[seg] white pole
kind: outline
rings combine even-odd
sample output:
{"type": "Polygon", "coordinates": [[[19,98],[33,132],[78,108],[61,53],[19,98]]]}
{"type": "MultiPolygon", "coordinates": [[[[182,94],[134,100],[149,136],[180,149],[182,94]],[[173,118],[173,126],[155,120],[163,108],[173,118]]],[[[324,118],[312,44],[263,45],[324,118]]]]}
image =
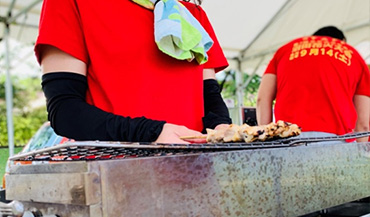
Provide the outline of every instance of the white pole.
{"type": "Polygon", "coordinates": [[[8,134],[8,138],[9,156],[14,156],[14,130],[12,110],[13,110],[13,97],[12,84],[10,72],[10,59],[9,54],[10,56],[9,39],[9,25],[14,22],[15,22],[18,17],[26,13],[30,10],[36,5],[42,2],[42,0],[35,0],[28,5],[15,15],[11,13],[15,5],[16,0],[12,0],[11,4],[9,6],[7,20],[3,21],[5,25],[3,38],[5,45],[5,56],[6,80],[5,85],[6,99],[7,121],[8,134]]]}
{"type": "Polygon", "coordinates": [[[9,26],[6,22],[5,24],[4,33],[3,41],[4,39],[5,47],[5,58],[6,64],[5,62],[6,78],[5,86],[6,102],[7,123],[8,135],[8,139],[9,155],[10,157],[14,155],[14,134],[13,117],[12,113],[13,107],[13,95],[11,78],[10,71],[10,60],[9,55],[10,51],[9,46],[9,26]]]}
{"type": "Polygon", "coordinates": [[[243,121],[243,111],[242,111],[244,104],[244,97],[243,80],[243,74],[242,74],[240,66],[239,66],[237,71],[235,71],[235,79],[236,87],[237,105],[239,119],[239,123],[237,124],[241,125],[243,121]]]}

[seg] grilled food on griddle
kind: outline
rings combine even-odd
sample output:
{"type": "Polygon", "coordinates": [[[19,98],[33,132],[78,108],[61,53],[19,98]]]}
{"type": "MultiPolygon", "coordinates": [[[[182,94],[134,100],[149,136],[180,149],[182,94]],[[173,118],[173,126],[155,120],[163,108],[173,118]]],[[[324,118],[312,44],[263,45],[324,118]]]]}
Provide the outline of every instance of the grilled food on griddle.
{"type": "Polygon", "coordinates": [[[243,142],[264,141],[279,138],[284,138],[298,135],[302,132],[298,125],[286,122],[280,120],[275,123],[271,123],[266,125],[256,126],[250,126],[246,124],[241,125],[231,124],[227,128],[223,128],[218,130],[207,129],[207,142],[213,143],[230,142],[243,142]]]}

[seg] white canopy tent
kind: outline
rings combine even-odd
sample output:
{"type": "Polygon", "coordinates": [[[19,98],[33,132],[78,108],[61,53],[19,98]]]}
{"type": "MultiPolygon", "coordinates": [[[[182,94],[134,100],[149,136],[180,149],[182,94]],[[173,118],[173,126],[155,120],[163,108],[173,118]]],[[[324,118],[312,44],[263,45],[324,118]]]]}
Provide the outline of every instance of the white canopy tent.
{"type": "MultiPolygon", "coordinates": [[[[293,39],[301,36],[310,35],[323,26],[333,25],[343,30],[348,42],[359,50],[366,62],[370,65],[370,0],[291,0],[274,2],[274,7],[269,7],[271,1],[260,1],[264,6],[257,9],[258,13],[248,11],[261,21],[268,16],[269,21],[260,26],[258,32],[250,28],[251,24],[259,21],[247,15],[248,7],[254,9],[255,1],[245,5],[239,1],[221,1],[213,0],[204,2],[204,7],[210,17],[211,21],[215,21],[214,26],[225,52],[229,59],[230,66],[229,69],[234,70],[240,76],[236,76],[237,90],[237,101],[239,109],[243,105],[244,91],[250,80],[246,81],[242,81],[241,73],[254,74],[262,75],[268,63],[277,49],[284,44],[293,39]],[[218,4],[219,8],[223,8],[222,12],[225,16],[220,15],[220,10],[215,9],[213,4],[218,4]],[[243,40],[243,38],[249,39],[248,34],[254,37],[250,40],[243,40]],[[230,29],[226,33],[223,29],[230,29]],[[224,22],[220,21],[224,18],[224,22]]],[[[238,118],[241,120],[241,113],[238,118]]]]}
{"type": "Polygon", "coordinates": [[[370,40],[370,0],[274,0],[276,1],[263,0],[256,2],[239,0],[227,0],[229,1],[215,0],[209,1],[205,0],[202,6],[206,11],[214,27],[225,53],[229,59],[237,58],[244,62],[244,61],[256,58],[270,54],[270,56],[283,44],[297,37],[309,35],[321,27],[329,25],[334,25],[343,30],[347,38],[349,43],[356,47],[361,43],[370,40]]]}
{"type": "MultiPolygon", "coordinates": [[[[237,98],[238,106],[242,106],[244,90],[248,83],[242,80],[242,73],[262,75],[264,69],[278,47],[297,37],[311,34],[320,27],[328,25],[334,25],[343,30],[350,44],[356,47],[362,54],[365,59],[370,63],[370,0],[261,0],[257,1],[251,0],[204,0],[202,6],[208,15],[230,64],[229,70],[234,70],[237,74],[237,98]]],[[[42,4],[42,0],[0,0],[0,22],[4,24],[0,29],[1,46],[0,53],[3,49],[4,60],[0,59],[0,74],[4,70],[7,75],[6,89],[9,148],[11,156],[13,153],[12,104],[12,99],[10,74],[16,73],[13,66],[22,64],[27,57],[12,53],[9,41],[14,39],[30,46],[36,39],[38,22],[42,4]]],[[[27,55],[37,65],[32,51],[27,55]]]]}

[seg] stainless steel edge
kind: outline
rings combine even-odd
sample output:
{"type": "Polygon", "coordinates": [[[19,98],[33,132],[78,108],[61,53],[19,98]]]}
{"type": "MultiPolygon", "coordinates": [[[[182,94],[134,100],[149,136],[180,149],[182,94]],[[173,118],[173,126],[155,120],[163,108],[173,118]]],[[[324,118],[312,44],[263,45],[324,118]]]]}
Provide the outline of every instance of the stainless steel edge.
{"type": "MultiPolygon", "coordinates": [[[[97,173],[99,188],[101,192],[101,200],[81,207],[87,209],[101,207],[101,216],[236,216],[275,216],[282,217],[297,216],[370,196],[370,143],[340,143],[328,145],[322,144],[282,148],[257,149],[159,157],[137,158],[117,160],[87,161],[88,169],[97,173]]],[[[63,216],[81,216],[67,210],[73,204],[55,205],[63,216]]],[[[53,207],[53,203],[34,203],[26,201],[27,206],[35,206],[47,213],[49,207],[53,207]]],[[[12,199],[18,199],[17,195],[28,194],[20,191],[16,186],[12,186],[12,199]]],[[[54,167],[52,163],[46,171],[52,181],[53,178],[64,179],[50,170],[54,167]]],[[[42,168],[31,177],[35,183],[44,176],[37,175],[43,173],[42,168]]],[[[21,175],[18,167],[16,174],[11,167],[9,176],[21,175]]],[[[43,195],[51,200],[56,195],[43,195]]],[[[66,166],[71,162],[63,162],[66,166]]],[[[80,172],[87,172],[83,168],[80,172]]],[[[89,185],[84,188],[89,189],[89,185]]]]}

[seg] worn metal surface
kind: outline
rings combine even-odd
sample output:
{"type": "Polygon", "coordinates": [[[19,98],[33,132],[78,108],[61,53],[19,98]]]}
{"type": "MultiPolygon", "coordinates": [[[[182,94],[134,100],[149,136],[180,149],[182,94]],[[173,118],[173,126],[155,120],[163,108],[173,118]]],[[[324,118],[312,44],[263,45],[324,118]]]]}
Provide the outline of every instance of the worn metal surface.
{"type": "MultiPolygon", "coordinates": [[[[341,204],[347,202],[370,196],[370,143],[357,143],[343,144],[328,145],[312,145],[283,148],[276,148],[205,153],[172,156],[79,162],[78,169],[70,169],[72,174],[78,170],[82,173],[96,173],[99,181],[101,196],[101,201],[78,206],[78,211],[67,211],[77,206],[70,200],[61,205],[44,203],[26,202],[27,206],[33,206],[42,209],[45,214],[59,214],[50,212],[50,207],[63,216],[87,216],[94,210],[94,216],[264,216],[296,216],[341,204]]],[[[13,166],[9,169],[11,173],[7,179],[7,184],[11,176],[28,175],[32,180],[33,194],[44,187],[36,184],[45,182],[46,176],[52,184],[54,179],[60,179],[66,182],[71,182],[67,175],[65,179],[59,175],[59,171],[66,173],[66,169],[74,166],[73,162],[65,162],[41,167],[34,165],[13,166]]],[[[6,189],[13,199],[22,199],[28,194],[27,189],[14,186],[6,189]]],[[[62,194],[61,190],[50,183],[49,190],[54,190],[62,194]]],[[[42,196],[52,201],[56,194],[42,196]]],[[[70,192],[73,187],[67,186],[64,192],[70,192]]],[[[85,185],[85,190],[92,187],[85,185]]]]}
{"type": "Polygon", "coordinates": [[[93,165],[89,166],[82,162],[72,162],[69,164],[44,164],[24,166],[16,166],[12,167],[13,171],[12,175],[6,177],[7,188],[6,197],[12,200],[16,198],[17,200],[50,203],[55,203],[81,205],[90,205],[98,203],[101,201],[100,180],[100,176],[93,165]]]}

